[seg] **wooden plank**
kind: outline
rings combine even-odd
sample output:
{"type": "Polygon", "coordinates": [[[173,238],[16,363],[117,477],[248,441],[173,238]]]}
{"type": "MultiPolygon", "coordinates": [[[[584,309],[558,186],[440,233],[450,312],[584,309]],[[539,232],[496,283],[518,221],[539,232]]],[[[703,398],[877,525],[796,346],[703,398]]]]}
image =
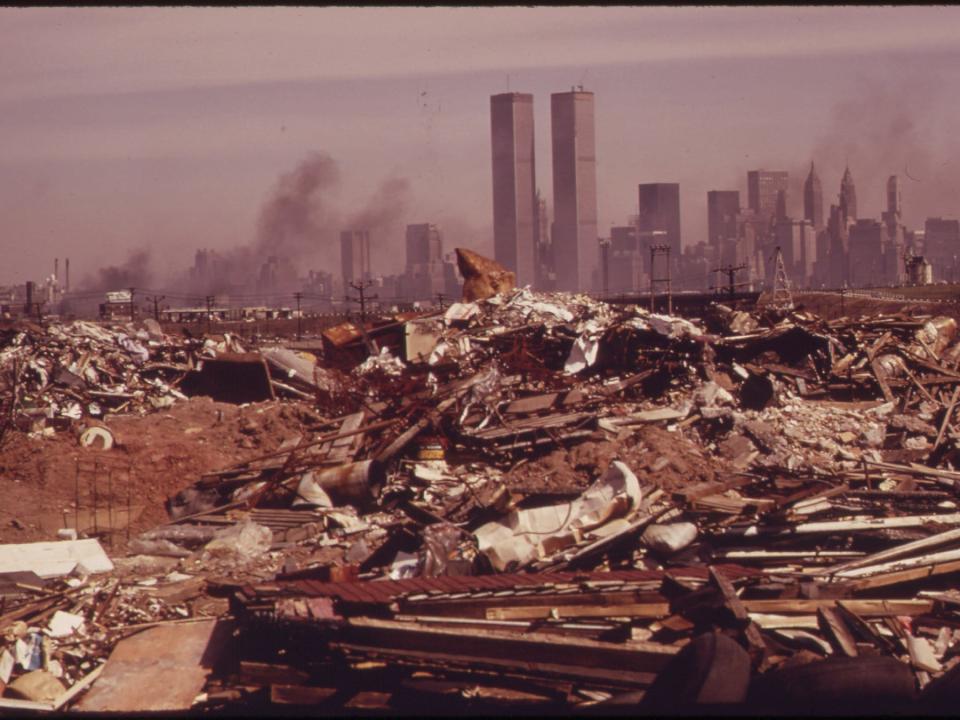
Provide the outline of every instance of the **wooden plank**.
{"type": "Polygon", "coordinates": [[[836,599],[749,599],[740,601],[749,612],[790,614],[813,614],[822,608],[833,608],[841,601],[848,609],[860,615],[871,617],[881,617],[889,615],[902,615],[909,616],[920,615],[932,611],[934,601],[928,600],[899,599],[887,600],[861,599],[840,600],[836,599]]]}
{"type": "Polygon", "coordinates": [[[545,394],[530,396],[518,399],[508,404],[504,412],[508,414],[530,414],[551,409],[555,404],[560,394],[555,392],[545,394]]]}
{"type": "Polygon", "coordinates": [[[486,620],[521,620],[554,618],[562,619],[598,617],[628,617],[658,619],[670,616],[670,606],[668,602],[660,603],[641,603],[602,605],[541,605],[510,607],[491,607],[486,610],[486,620]]]}
{"type": "Polygon", "coordinates": [[[879,386],[884,397],[887,402],[894,402],[895,398],[886,380],[886,375],[883,369],[877,360],[871,360],[870,365],[873,371],[874,376],[879,386]]]}
{"type": "Polygon", "coordinates": [[[824,574],[832,574],[851,569],[867,566],[910,555],[920,550],[924,550],[956,540],[960,540],[960,527],[918,540],[898,545],[892,548],[823,569],[824,574]]]}
{"type": "Polygon", "coordinates": [[[949,514],[936,514],[879,518],[868,518],[862,517],[838,521],[824,521],[782,526],[766,526],[752,525],[745,528],[735,528],[727,530],[723,535],[749,537],[783,536],[838,532],[853,532],[883,529],[924,527],[931,524],[960,525],[960,512],[949,514]]]}
{"type": "Polygon", "coordinates": [[[477,657],[471,654],[460,654],[448,652],[386,648],[375,645],[364,645],[351,642],[330,643],[334,648],[416,666],[424,665],[459,666],[472,670],[481,667],[498,669],[504,676],[534,677],[545,676],[577,681],[581,685],[588,681],[591,686],[616,687],[648,687],[656,677],[656,672],[632,670],[630,665],[626,663],[619,668],[601,668],[585,665],[564,664],[557,662],[531,661],[524,658],[477,657]]]}
{"type": "Polygon", "coordinates": [[[101,674],[106,664],[101,664],[72,686],[65,692],[58,697],[53,703],[52,710],[56,711],[63,707],[70,702],[94,682],[101,674]]]}
{"type": "Polygon", "coordinates": [[[946,430],[950,423],[950,419],[954,411],[957,401],[960,396],[960,384],[954,390],[952,397],[947,408],[937,436],[931,452],[935,451],[943,439],[946,430]]]}
{"type": "Polygon", "coordinates": [[[909,582],[928,577],[952,573],[960,571],[960,560],[872,576],[871,577],[845,582],[842,586],[853,591],[859,591],[909,582]]]}
{"type": "Polygon", "coordinates": [[[858,651],[855,640],[843,621],[836,609],[828,607],[820,607],[817,612],[818,624],[821,630],[834,647],[841,653],[849,657],[858,657],[858,651]]]}
{"type": "Polygon", "coordinates": [[[679,651],[671,646],[637,641],[627,644],[596,641],[584,638],[570,638],[533,632],[518,636],[510,632],[475,630],[466,635],[458,630],[369,618],[352,618],[347,620],[343,638],[345,643],[369,645],[381,649],[407,650],[441,653],[445,652],[477,658],[523,658],[523,662],[585,665],[600,668],[618,669],[627,665],[636,671],[657,672],[679,651]]]}
{"type": "Polygon", "coordinates": [[[931,566],[954,561],[960,561],[960,548],[913,557],[896,559],[884,563],[855,568],[835,573],[835,577],[839,579],[852,579],[883,574],[916,568],[931,566]]]}

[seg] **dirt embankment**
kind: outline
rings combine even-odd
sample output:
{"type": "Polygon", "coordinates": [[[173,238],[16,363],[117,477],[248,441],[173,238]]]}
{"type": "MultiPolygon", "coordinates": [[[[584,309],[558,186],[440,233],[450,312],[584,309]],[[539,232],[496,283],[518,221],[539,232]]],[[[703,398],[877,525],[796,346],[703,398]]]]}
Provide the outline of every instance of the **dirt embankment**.
{"type": "MultiPolygon", "coordinates": [[[[294,403],[279,401],[236,406],[198,397],[172,406],[169,411],[142,416],[130,415],[108,416],[104,424],[116,439],[112,450],[81,448],[76,433],[60,432],[51,437],[32,439],[22,433],[7,433],[0,451],[0,487],[4,493],[0,508],[0,543],[29,542],[53,538],[49,528],[64,527],[55,516],[73,517],[78,492],[81,511],[96,507],[122,515],[127,505],[145,507],[131,528],[131,536],[167,520],[164,503],[167,497],[197,480],[201,474],[220,469],[276,450],[284,440],[301,434],[305,423],[316,422],[318,416],[294,403]]],[[[113,537],[118,543],[125,539],[125,531],[113,537]]]]}

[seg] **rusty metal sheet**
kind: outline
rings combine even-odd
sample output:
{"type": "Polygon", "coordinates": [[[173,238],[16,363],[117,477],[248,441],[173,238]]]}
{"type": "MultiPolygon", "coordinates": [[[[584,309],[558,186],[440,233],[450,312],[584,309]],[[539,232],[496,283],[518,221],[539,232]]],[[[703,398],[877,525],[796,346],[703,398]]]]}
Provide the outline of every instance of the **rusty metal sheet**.
{"type": "Polygon", "coordinates": [[[205,621],[157,626],[120,641],[113,650],[100,677],[74,708],[86,712],[124,712],[181,711],[188,710],[196,697],[202,690],[218,651],[229,634],[225,623],[221,623],[221,629],[215,633],[218,623],[215,618],[205,621]]]}
{"type": "Polygon", "coordinates": [[[362,336],[360,330],[354,324],[347,322],[324,330],[321,334],[323,338],[327,341],[335,348],[340,348],[352,341],[359,340],[362,336]]]}

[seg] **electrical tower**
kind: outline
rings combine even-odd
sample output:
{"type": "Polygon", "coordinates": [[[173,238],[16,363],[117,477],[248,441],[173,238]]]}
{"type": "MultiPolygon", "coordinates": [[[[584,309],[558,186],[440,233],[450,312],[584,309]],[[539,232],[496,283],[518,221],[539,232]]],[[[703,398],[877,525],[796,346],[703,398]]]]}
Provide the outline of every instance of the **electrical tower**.
{"type": "Polygon", "coordinates": [[[780,246],[776,246],[774,280],[771,303],[769,303],[771,307],[781,310],[791,310],[795,307],[791,293],[780,246]]]}

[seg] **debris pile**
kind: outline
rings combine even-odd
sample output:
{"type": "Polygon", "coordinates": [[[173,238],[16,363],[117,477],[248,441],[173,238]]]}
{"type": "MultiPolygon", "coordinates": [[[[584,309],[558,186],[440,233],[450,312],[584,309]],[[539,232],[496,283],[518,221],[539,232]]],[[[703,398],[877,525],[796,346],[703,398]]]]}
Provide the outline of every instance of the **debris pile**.
{"type": "MultiPolygon", "coordinates": [[[[140,710],[295,705],[337,710],[432,711],[630,711],[862,712],[942,708],[956,702],[960,660],[960,594],[953,587],[960,568],[956,407],[960,392],[960,346],[952,319],[892,317],[827,322],[806,314],[743,313],[719,306],[700,322],[558,293],[506,288],[436,312],[375,325],[333,328],[325,334],[323,362],[281,348],[257,352],[297,403],[311,402],[329,415],[274,451],[201,477],[168,499],[168,523],[139,536],[107,580],[71,578],[63,590],[14,581],[23,597],[0,610],[8,651],[48,635],[47,667],[63,688],[36,701],[52,707],[76,687],[80,710],[140,710]],[[136,696],[130,671],[160,644],[192,668],[159,705],[136,696]],[[116,680],[79,695],[94,663],[116,680]],[[215,664],[202,648],[233,643],[215,664]]],[[[17,681],[41,667],[28,658],[0,700],[2,707],[17,681]]]]}
{"type": "Polygon", "coordinates": [[[163,334],[157,323],[147,319],[140,330],[131,325],[109,329],[94,323],[78,320],[68,324],[55,323],[43,328],[28,321],[20,321],[0,333],[0,393],[7,398],[3,422],[13,421],[23,431],[48,435],[77,421],[102,418],[109,413],[154,411],[168,407],[185,396],[176,389],[177,382],[190,367],[191,353],[187,343],[163,334]]]}

